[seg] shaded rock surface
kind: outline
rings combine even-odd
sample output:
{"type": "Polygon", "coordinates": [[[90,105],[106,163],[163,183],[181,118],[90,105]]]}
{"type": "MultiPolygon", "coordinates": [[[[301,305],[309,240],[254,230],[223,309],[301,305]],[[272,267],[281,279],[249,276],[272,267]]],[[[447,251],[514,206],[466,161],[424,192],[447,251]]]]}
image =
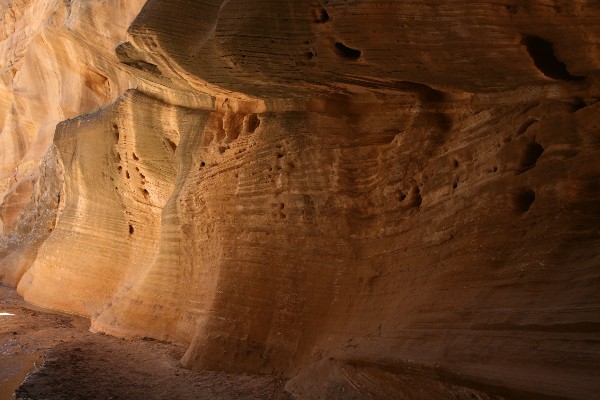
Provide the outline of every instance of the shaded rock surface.
{"type": "MultiPolygon", "coordinates": [[[[129,338],[148,337],[189,345],[182,361],[189,369],[276,374],[289,378],[287,389],[299,398],[341,398],[370,397],[439,398],[436,383],[448,394],[512,398],[593,398],[600,390],[599,308],[600,218],[600,68],[600,4],[593,1],[424,2],[420,1],[222,1],[148,0],[124,34],[106,59],[106,70],[119,70],[125,83],[94,104],[108,104],[97,111],[60,122],[34,184],[18,178],[11,192],[30,202],[17,219],[10,195],[5,195],[3,221],[12,227],[0,245],[0,275],[31,303],[92,317],[92,330],[129,338]]],[[[12,174],[17,163],[6,153],[2,162],[12,174]]],[[[100,2],[98,7],[111,16],[113,2],[100,2]]],[[[89,12],[65,20],[57,25],[89,17],[89,12]]],[[[93,37],[75,43],[92,47],[93,37]]],[[[65,118],[86,112],[83,106],[65,118]]],[[[84,80],[81,68],[71,75],[84,80]]]]}
{"type": "Polygon", "coordinates": [[[0,317],[0,399],[12,399],[16,388],[17,399],[151,399],[243,399],[282,400],[292,398],[283,389],[284,382],[282,378],[262,375],[236,374],[209,371],[197,373],[183,368],[178,361],[185,350],[185,346],[155,341],[148,338],[131,341],[88,332],[90,320],[82,317],[57,313],[51,313],[25,303],[13,290],[0,285],[0,305],[2,313],[0,317]]]}

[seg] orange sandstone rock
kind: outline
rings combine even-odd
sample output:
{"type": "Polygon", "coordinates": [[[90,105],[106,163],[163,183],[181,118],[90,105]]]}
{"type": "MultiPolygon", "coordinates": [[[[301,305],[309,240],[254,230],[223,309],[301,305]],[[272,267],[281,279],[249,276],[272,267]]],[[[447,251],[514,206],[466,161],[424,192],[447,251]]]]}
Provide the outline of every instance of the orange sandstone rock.
{"type": "Polygon", "coordinates": [[[62,120],[93,111],[113,101],[128,88],[134,86],[135,78],[124,71],[125,67],[118,63],[113,48],[126,39],[126,29],[144,2],[140,0],[130,1],[115,0],[99,2],[48,0],[8,0],[0,3],[0,58],[2,65],[0,78],[0,232],[9,233],[15,229],[16,219],[22,208],[28,203],[39,175],[38,171],[40,164],[51,144],[56,124],[62,120]]]}
{"type": "MultiPolygon", "coordinates": [[[[287,389],[299,398],[446,398],[474,395],[484,398],[592,398],[600,389],[597,377],[600,372],[598,262],[600,191],[600,104],[599,69],[600,5],[590,1],[564,2],[521,1],[435,4],[419,1],[225,1],[155,0],[146,3],[106,66],[136,78],[136,90],[123,91],[109,107],[59,123],[29,206],[13,224],[20,228],[2,241],[0,272],[29,302],[92,317],[92,329],[126,337],[147,336],[190,345],[182,363],[191,368],[278,374],[290,378],[287,389]]],[[[95,80],[77,69],[76,79],[95,80]]]]}

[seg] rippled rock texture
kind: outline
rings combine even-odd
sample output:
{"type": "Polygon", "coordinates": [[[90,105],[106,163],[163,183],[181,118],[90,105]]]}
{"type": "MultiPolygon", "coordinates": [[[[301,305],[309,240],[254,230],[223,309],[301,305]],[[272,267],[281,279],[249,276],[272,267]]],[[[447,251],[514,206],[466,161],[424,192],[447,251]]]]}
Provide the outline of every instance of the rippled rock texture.
{"type": "Polygon", "coordinates": [[[594,1],[515,1],[497,2],[351,1],[149,0],[125,32],[124,24],[136,9],[132,2],[16,1],[0,2],[15,29],[1,41],[3,61],[1,161],[5,194],[1,212],[5,235],[0,246],[0,275],[31,303],[92,317],[92,330],[128,337],[151,337],[190,345],[182,363],[191,368],[284,375],[289,392],[300,398],[591,398],[600,390],[600,116],[600,4],[594,1]],[[14,53],[32,57],[8,68],[14,53]],[[28,19],[44,22],[32,32],[28,19]]]}

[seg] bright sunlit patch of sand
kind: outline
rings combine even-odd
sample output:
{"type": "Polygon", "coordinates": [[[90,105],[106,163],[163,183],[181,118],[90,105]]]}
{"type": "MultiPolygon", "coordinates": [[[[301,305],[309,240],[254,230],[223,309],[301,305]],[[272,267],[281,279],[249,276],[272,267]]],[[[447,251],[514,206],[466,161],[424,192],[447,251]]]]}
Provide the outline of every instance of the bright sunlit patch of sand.
{"type": "Polygon", "coordinates": [[[0,312],[0,316],[14,316],[15,314],[3,312],[0,312]]]}

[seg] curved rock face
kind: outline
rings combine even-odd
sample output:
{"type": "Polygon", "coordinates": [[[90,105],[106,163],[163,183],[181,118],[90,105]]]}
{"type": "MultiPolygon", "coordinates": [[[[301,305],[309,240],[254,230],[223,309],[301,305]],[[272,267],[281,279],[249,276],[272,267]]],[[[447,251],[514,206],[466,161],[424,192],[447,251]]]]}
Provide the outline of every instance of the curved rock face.
{"type": "MultiPolygon", "coordinates": [[[[69,114],[43,94],[21,101],[26,110],[53,106],[55,120],[80,114],[120,97],[103,109],[59,123],[51,147],[46,139],[37,158],[49,148],[34,185],[18,175],[1,207],[6,234],[0,246],[0,275],[32,303],[93,317],[92,329],[126,337],[146,336],[190,344],[183,361],[189,368],[281,374],[289,378],[288,389],[299,398],[463,398],[593,398],[600,389],[599,305],[600,133],[600,57],[600,5],[593,1],[559,2],[528,1],[428,4],[418,1],[225,1],[153,0],[146,3],[129,28],[129,35],[100,23],[87,8],[58,19],[54,46],[85,48],[72,74],[62,81],[64,104],[77,104],[69,114]],[[69,25],[113,32],[99,42],[69,25]],[[102,73],[102,83],[80,64],[87,62],[102,73]],[[71,81],[93,83],[74,90],[71,81]],[[30,202],[17,219],[25,199],[30,202]]],[[[17,117],[5,117],[2,143],[24,143],[25,129],[41,125],[38,112],[33,124],[17,123],[17,117]]],[[[59,70],[75,63],[63,53],[49,53],[27,67],[51,63],[59,70]]],[[[2,164],[10,177],[25,158],[3,146],[2,164]]],[[[0,98],[22,122],[27,112],[14,107],[16,86],[7,87],[0,98]]],[[[112,1],[96,5],[116,26],[117,12],[112,1]]],[[[14,1],[4,9],[28,10],[27,5],[14,1]]],[[[7,50],[18,46],[4,39],[7,50]]]]}
{"type": "Polygon", "coordinates": [[[0,199],[0,227],[5,234],[14,230],[17,216],[31,197],[34,185],[39,176],[38,169],[43,158],[51,143],[56,125],[59,121],[92,111],[115,100],[124,90],[133,85],[134,80],[117,61],[114,51],[115,46],[125,40],[127,27],[142,6],[144,1],[102,1],[90,2],[74,0],[8,0],[0,3],[0,59],[2,63],[0,86],[0,199]]]}

